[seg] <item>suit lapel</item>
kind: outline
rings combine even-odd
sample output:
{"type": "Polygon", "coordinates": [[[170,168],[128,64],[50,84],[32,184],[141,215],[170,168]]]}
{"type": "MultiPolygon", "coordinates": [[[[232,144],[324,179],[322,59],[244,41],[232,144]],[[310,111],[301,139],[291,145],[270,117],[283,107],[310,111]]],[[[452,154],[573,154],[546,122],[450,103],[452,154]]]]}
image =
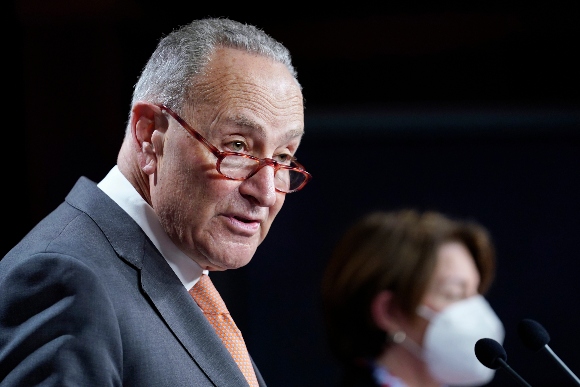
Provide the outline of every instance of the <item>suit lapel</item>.
{"type": "Polygon", "coordinates": [[[229,353],[200,309],[175,275],[169,266],[153,246],[149,243],[144,252],[143,266],[141,272],[141,286],[175,335],[199,366],[216,385],[242,385],[246,382],[243,375],[229,353]]]}
{"type": "MultiPolygon", "coordinates": [[[[98,224],[117,253],[124,261],[133,266],[140,272],[140,286],[168,327],[198,365],[216,385],[243,385],[247,383],[237,365],[199,308],[165,260],[146,235],[127,213],[97,187],[95,183],[81,176],[65,200],[71,205],[86,213],[98,224]]],[[[264,383],[260,375],[260,383],[264,383]]]]}

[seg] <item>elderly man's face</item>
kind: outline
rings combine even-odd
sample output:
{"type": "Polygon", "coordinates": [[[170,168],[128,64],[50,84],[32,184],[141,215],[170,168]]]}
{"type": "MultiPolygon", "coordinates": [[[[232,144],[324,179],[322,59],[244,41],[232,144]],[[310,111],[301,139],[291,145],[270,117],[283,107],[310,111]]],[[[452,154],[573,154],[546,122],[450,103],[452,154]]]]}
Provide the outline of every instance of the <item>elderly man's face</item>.
{"type": "MultiPolygon", "coordinates": [[[[222,270],[242,267],[250,261],[258,246],[265,238],[274,219],[283,205],[285,195],[274,190],[274,168],[267,166],[245,181],[228,180],[215,171],[216,157],[185,131],[176,120],[169,118],[169,129],[152,143],[157,149],[156,171],[151,177],[151,202],[164,228],[177,246],[205,269],[222,270]]],[[[212,56],[206,75],[194,85],[199,96],[191,110],[183,113],[182,118],[220,150],[246,153],[262,158],[275,158],[282,154],[295,155],[304,130],[303,99],[300,88],[284,65],[236,49],[220,49],[212,56]]]]}

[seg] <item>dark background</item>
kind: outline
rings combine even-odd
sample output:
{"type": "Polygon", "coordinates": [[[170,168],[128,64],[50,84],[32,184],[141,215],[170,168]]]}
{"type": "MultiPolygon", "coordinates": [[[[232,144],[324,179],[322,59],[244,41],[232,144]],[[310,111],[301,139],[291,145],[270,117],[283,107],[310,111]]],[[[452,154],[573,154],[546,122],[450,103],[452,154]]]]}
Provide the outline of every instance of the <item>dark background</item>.
{"type": "MultiPolygon", "coordinates": [[[[270,233],[250,264],[239,270],[215,274],[214,279],[242,331],[253,356],[270,386],[331,386],[338,378],[338,369],[326,349],[319,307],[319,283],[325,262],[336,239],[354,220],[373,209],[392,210],[407,207],[438,210],[450,216],[478,220],[490,230],[497,248],[498,274],[488,298],[505,325],[508,363],[533,386],[566,385],[567,377],[544,352],[533,353],[522,346],[515,327],[522,318],[533,318],[545,326],[551,337],[550,346],[575,373],[580,373],[579,293],[580,183],[579,15],[575,8],[555,2],[528,2],[526,6],[429,2],[380,7],[338,2],[323,5],[288,3],[253,8],[249,4],[215,7],[188,2],[118,1],[96,0],[91,2],[34,0],[9,3],[3,43],[4,74],[8,85],[4,98],[3,131],[5,219],[1,253],[5,253],[39,220],[59,204],[81,174],[99,182],[114,164],[124,131],[133,85],[159,38],[177,26],[203,16],[225,16],[257,25],[290,48],[306,100],[306,134],[297,156],[315,177],[301,193],[289,195],[270,233]]],[[[509,375],[499,370],[491,386],[517,386],[509,375]]]]}

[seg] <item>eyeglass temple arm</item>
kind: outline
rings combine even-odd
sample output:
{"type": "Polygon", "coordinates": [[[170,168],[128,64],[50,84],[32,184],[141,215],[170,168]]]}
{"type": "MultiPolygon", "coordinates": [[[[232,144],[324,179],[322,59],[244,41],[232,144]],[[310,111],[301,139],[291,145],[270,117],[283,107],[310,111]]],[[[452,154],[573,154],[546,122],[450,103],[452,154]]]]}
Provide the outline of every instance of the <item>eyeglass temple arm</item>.
{"type": "Polygon", "coordinates": [[[212,144],[208,141],[198,132],[194,129],[184,120],[176,113],[166,106],[162,104],[156,105],[168,113],[176,120],[180,123],[180,125],[186,129],[193,137],[199,141],[212,153],[218,158],[221,156],[221,152],[212,144]]]}

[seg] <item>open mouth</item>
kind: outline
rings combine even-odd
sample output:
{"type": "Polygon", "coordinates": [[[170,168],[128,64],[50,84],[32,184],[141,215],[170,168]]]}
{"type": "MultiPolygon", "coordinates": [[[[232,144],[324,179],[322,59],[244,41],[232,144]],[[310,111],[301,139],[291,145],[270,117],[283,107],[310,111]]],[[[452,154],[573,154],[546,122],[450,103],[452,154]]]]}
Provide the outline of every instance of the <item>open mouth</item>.
{"type": "Polygon", "coordinates": [[[237,233],[242,233],[239,235],[251,236],[255,234],[259,229],[262,223],[258,220],[234,215],[229,218],[232,226],[235,227],[231,230],[237,233]]]}
{"type": "Polygon", "coordinates": [[[246,223],[253,223],[254,221],[255,220],[240,217],[238,216],[234,216],[234,220],[235,219],[241,222],[246,223]]]}

